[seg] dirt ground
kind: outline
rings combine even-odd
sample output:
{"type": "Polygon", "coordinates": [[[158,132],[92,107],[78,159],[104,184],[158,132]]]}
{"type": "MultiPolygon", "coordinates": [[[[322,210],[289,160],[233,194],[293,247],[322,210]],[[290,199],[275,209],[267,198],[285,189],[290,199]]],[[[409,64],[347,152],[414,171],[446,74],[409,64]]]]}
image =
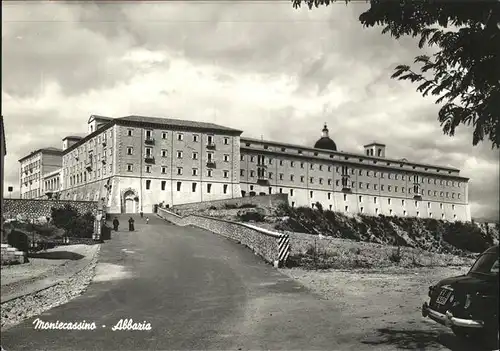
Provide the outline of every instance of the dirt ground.
{"type": "Polygon", "coordinates": [[[428,299],[427,294],[428,286],[444,278],[466,273],[470,267],[441,267],[437,268],[404,269],[400,268],[385,268],[381,272],[373,269],[342,271],[343,270],[309,271],[298,268],[280,270],[285,274],[295,279],[315,293],[322,299],[330,300],[343,310],[343,315],[349,316],[349,321],[354,323],[349,323],[349,329],[343,330],[341,334],[361,338],[360,343],[368,349],[379,350],[449,350],[462,351],[480,350],[477,345],[471,345],[465,344],[456,338],[449,329],[421,316],[420,310],[422,303],[428,299]]]}
{"type": "Polygon", "coordinates": [[[89,255],[96,249],[91,246],[87,245],[70,245],[53,248],[39,253],[30,254],[29,262],[24,264],[6,266],[2,266],[1,271],[1,280],[2,296],[6,295],[14,291],[22,290],[23,286],[31,284],[41,279],[53,276],[58,277],[64,275],[66,271],[72,268],[72,262],[76,262],[79,259],[89,255]]]}

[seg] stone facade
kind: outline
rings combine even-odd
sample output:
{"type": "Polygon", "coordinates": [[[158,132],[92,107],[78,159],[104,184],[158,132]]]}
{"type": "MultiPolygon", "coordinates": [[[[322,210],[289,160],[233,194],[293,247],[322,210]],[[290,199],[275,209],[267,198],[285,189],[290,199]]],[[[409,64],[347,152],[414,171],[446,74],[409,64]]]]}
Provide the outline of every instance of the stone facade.
{"type": "Polygon", "coordinates": [[[3,212],[6,219],[20,218],[28,220],[39,220],[40,218],[51,217],[51,207],[62,207],[66,204],[69,204],[77,209],[81,215],[90,211],[96,217],[98,213],[98,202],[84,201],[43,200],[35,199],[4,199],[4,205],[3,212]]]}
{"type": "Polygon", "coordinates": [[[287,262],[280,262],[279,241],[281,237],[280,233],[275,233],[248,225],[225,220],[196,215],[190,215],[183,217],[177,215],[165,209],[158,209],[158,216],[176,225],[182,226],[191,225],[201,228],[226,237],[236,241],[248,247],[261,257],[267,262],[275,265],[279,263],[281,265],[287,262]]]}
{"type": "MultiPolygon", "coordinates": [[[[289,205],[313,207],[318,201],[324,209],[351,214],[379,215],[430,218],[447,220],[471,221],[468,199],[468,178],[462,177],[458,169],[387,158],[385,144],[373,143],[364,146],[365,153],[353,153],[321,149],[241,137],[241,131],[208,123],[137,116],[115,118],[90,116],[88,136],[65,145],[61,173],[61,200],[81,200],[104,201],[109,213],[153,212],[154,205],[161,203],[172,206],[202,202],[234,199],[251,195],[288,194],[289,205]]],[[[27,173],[27,178],[21,179],[22,186],[35,186],[37,174],[27,173]]]]}
{"type": "Polygon", "coordinates": [[[217,200],[205,202],[200,202],[177,205],[173,206],[174,210],[186,211],[187,212],[194,211],[192,212],[208,209],[213,206],[217,208],[223,208],[227,205],[233,205],[237,207],[246,204],[257,205],[255,206],[270,208],[274,208],[283,203],[288,203],[288,194],[273,194],[275,195],[255,196],[247,196],[233,199],[223,200],[217,200]]]}
{"type": "Polygon", "coordinates": [[[414,163],[385,158],[385,149],[380,157],[317,149],[300,146],[245,138],[241,138],[241,163],[240,180],[242,193],[267,194],[284,193],[289,194],[290,205],[314,207],[316,202],[321,203],[324,209],[347,213],[361,213],[372,215],[378,214],[415,217],[431,217],[436,219],[470,221],[470,211],[468,203],[468,178],[460,177],[458,169],[414,163]]]}
{"type": "Polygon", "coordinates": [[[44,179],[44,175],[61,169],[62,165],[62,149],[59,149],[52,147],[37,150],[24,157],[19,160],[20,166],[20,197],[26,199],[39,198],[45,196],[44,179]]]}
{"type": "MultiPolygon", "coordinates": [[[[184,203],[236,198],[241,196],[239,184],[239,139],[240,131],[210,124],[195,122],[138,117],[130,120],[121,118],[102,124],[93,132],[64,151],[62,177],[64,183],[60,198],[68,200],[81,200],[85,199],[104,200],[110,213],[122,213],[153,212],[154,205],[162,202],[171,206],[184,203]]],[[[90,118],[89,123],[94,123],[95,119],[90,118]]]]}

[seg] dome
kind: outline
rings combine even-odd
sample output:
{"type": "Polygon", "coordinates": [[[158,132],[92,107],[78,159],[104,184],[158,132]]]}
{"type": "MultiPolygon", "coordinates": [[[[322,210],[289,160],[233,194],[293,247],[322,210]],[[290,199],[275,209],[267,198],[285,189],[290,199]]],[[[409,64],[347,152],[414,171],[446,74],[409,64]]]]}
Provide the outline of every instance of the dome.
{"type": "Polygon", "coordinates": [[[328,135],[328,129],[326,124],[326,122],[322,131],[322,137],[315,143],[314,148],[330,150],[334,151],[338,151],[335,143],[328,135]]]}

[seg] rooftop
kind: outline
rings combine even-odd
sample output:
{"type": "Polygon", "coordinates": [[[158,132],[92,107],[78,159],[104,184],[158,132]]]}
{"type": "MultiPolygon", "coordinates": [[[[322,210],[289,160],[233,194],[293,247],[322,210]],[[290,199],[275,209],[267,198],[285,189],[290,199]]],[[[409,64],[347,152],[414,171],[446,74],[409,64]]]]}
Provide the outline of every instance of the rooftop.
{"type": "Polygon", "coordinates": [[[175,119],[159,117],[149,117],[143,116],[131,115],[114,119],[116,121],[126,121],[144,123],[158,124],[175,127],[193,128],[225,131],[232,132],[237,132],[241,133],[243,131],[211,123],[194,121],[175,119]]]}
{"type": "Polygon", "coordinates": [[[47,148],[42,148],[38,149],[19,159],[19,162],[21,162],[26,159],[38,153],[51,153],[62,154],[63,152],[63,150],[58,148],[52,147],[45,147],[47,148]]]}
{"type": "Polygon", "coordinates": [[[315,151],[321,153],[327,153],[341,155],[351,156],[356,157],[373,159],[388,162],[392,162],[405,163],[411,165],[415,165],[434,168],[446,170],[459,172],[460,170],[453,167],[434,165],[409,161],[405,159],[399,159],[399,160],[387,158],[383,158],[372,156],[367,156],[361,153],[357,153],[340,151],[333,151],[320,149],[299,145],[279,142],[246,137],[240,137],[240,143],[242,144],[246,142],[262,144],[267,144],[276,146],[287,147],[293,148],[299,150],[304,150],[315,151]]]}
{"type": "Polygon", "coordinates": [[[78,140],[83,139],[83,137],[81,136],[69,135],[71,136],[67,136],[61,140],[71,139],[78,140]]]}

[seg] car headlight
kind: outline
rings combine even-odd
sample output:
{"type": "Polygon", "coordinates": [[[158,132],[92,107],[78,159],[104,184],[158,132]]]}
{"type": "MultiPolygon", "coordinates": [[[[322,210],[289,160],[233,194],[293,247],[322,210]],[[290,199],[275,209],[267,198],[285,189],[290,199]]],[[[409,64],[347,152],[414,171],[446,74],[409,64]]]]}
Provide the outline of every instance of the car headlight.
{"type": "Polygon", "coordinates": [[[465,304],[464,305],[464,309],[466,309],[470,307],[471,303],[471,296],[470,294],[466,294],[465,304]]]}

